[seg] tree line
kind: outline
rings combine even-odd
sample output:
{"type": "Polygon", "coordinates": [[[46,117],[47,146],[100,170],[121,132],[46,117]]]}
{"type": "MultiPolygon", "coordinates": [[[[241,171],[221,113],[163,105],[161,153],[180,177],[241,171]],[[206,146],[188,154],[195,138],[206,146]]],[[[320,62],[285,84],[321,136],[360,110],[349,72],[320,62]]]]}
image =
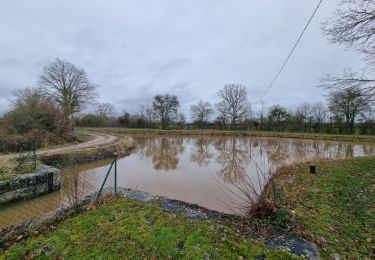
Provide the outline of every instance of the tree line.
{"type": "Polygon", "coordinates": [[[261,111],[253,111],[249,99],[251,95],[243,84],[227,84],[216,94],[220,102],[213,104],[204,100],[200,100],[190,106],[190,118],[179,111],[180,103],[177,96],[170,94],[157,94],[149,104],[141,104],[134,113],[124,112],[117,116],[113,104],[97,102],[96,86],[89,79],[85,70],[66,60],[57,59],[44,67],[36,87],[23,89],[16,92],[9,112],[0,118],[0,151],[19,151],[35,142],[42,146],[73,141],[77,139],[73,132],[74,126],[110,126],[142,128],[183,129],[217,129],[307,132],[345,134],[375,134],[374,106],[375,102],[375,79],[373,75],[375,60],[375,0],[343,0],[333,17],[322,24],[322,30],[330,43],[342,45],[356,50],[362,55],[366,65],[362,72],[354,72],[349,68],[340,75],[329,75],[322,79],[320,86],[328,91],[326,102],[304,103],[292,110],[276,104],[266,109],[263,102],[261,111]],[[94,113],[83,113],[85,107],[95,104],[94,113]]]}
{"type": "Polygon", "coordinates": [[[152,104],[141,104],[134,113],[124,112],[116,117],[113,105],[106,103],[97,105],[96,113],[85,114],[76,118],[77,125],[84,127],[115,127],[138,128],[185,129],[205,129],[238,130],[283,131],[315,133],[356,134],[375,134],[375,125],[374,106],[361,93],[350,88],[343,91],[331,91],[328,95],[326,104],[322,102],[310,103],[303,103],[293,110],[277,105],[273,105],[267,109],[263,108],[259,112],[252,111],[248,96],[248,92],[245,86],[240,84],[229,84],[217,93],[221,101],[213,105],[208,101],[201,100],[190,106],[190,120],[180,111],[178,97],[168,94],[155,96],[152,104]]]}

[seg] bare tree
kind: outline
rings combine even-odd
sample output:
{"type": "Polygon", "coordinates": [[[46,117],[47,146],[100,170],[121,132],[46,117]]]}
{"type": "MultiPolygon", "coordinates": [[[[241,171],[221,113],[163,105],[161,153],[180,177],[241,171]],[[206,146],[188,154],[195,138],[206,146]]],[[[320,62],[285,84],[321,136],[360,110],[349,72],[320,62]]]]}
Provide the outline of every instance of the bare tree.
{"type": "Polygon", "coordinates": [[[360,74],[345,70],[341,76],[329,75],[322,79],[320,86],[326,88],[330,90],[342,90],[350,88],[357,88],[361,89],[362,95],[369,101],[375,103],[375,79],[371,79],[366,76],[364,72],[360,74]]]}
{"type": "Polygon", "coordinates": [[[311,105],[311,114],[314,121],[314,128],[315,132],[320,132],[321,127],[325,120],[327,116],[327,110],[325,105],[321,102],[316,102],[311,105]]]}
{"type": "Polygon", "coordinates": [[[191,111],[191,116],[194,121],[198,123],[200,129],[201,128],[202,128],[204,124],[206,124],[209,120],[210,118],[213,114],[213,110],[211,104],[208,102],[204,102],[201,100],[196,104],[191,105],[190,109],[191,111]]]}
{"type": "Polygon", "coordinates": [[[148,105],[145,108],[145,113],[146,121],[148,122],[148,126],[151,127],[152,127],[153,124],[155,120],[155,116],[156,116],[152,106],[148,105]]]}
{"type": "Polygon", "coordinates": [[[146,118],[146,105],[144,104],[139,104],[135,112],[136,113],[134,113],[137,118],[146,118]]]}
{"type": "Polygon", "coordinates": [[[65,60],[57,59],[43,68],[42,74],[40,77],[39,84],[51,98],[53,100],[57,103],[62,111],[64,120],[63,125],[70,129],[71,127],[71,120],[74,114],[80,111],[84,105],[93,101],[95,97],[95,86],[88,80],[88,76],[84,70],[77,67],[73,64],[65,60]]]}
{"type": "Polygon", "coordinates": [[[115,107],[112,104],[108,103],[99,103],[96,107],[96,115],[102,118],[115,117],[116,115],[115,111],[115,107]]]}
{"type": "Polygon", "coordinates": [[[250,110],[250,107],[247,96],[247,90],[244,85],[238,84],[227,84],[223,89],[218,92],[218,96],[223,100],[217,104],[217,108],[221,114],[227,115],[230,119],[232,128],[234,127],[238,120],[245,118],[248,114],[250,110]]]}
{"type": "Polygon", "coordinates": [[[354,124],[356,119],[359,114],[369,109],[370,108],[369,104],[362,94],[358,88],[346,88],[348,89],[331,91],[328,97],[329,105],[329,109],[335,116],[340,117],[344,117],[345,119],[346,128],[349,133],[354,133],[354,124]]]}
{"type": "Polygon", "coordinates": [[[305,102],[297,107],[296,111],[295,116],[300,119],[300,120],[303,125],[305,133],[307,130],[307,125],[310,120],[311,122],[311,106],[310,104],[305,102]]]}
{"type": "Polygon", "coordinates": [[[322,29],[324,33],[332,44],[342,44],[348,47],[354,47],[365,54],[374,53],[375,41],[375,0],[342,0],[339,8],[335,10],[333,17],[322,24],[322,29]]]}
{"type": "Polygon", "coordinates": [[[179,106],[179,102],[177,96],[173,95],[169,95],[168,94],[164,95],[158,95],[154,97],[153,106],[154,111],[156,115],[160,120],[162,128],[165,129],[172,120],[173,119],[177,117],[177,110],[179,106]]]}
{"type": "MultiPolygon", "coordinates": [[[[341,44],[346,46],[349,48],[354,48],[363,54],[368,63],[368,65],[373,66],[375,65],[375,0],[342,0],[341,3],[340,8],[336,9],[334,16],[322,24],[322,30],[332,44],[341,44]]],[[[375,102],[375,77],[364,70],[362,73],[355,73],[346,71],[340,76],[329,75],[322,80],[322,86],[332,89],[360,88],[363,95],[370,101],[375,102]]]]}
{"type": "Polygon", "coordinates": [[[260,128],[263,128],[264,126],[264,124],[266,116],[265,108],[266,104],[264,100],[260,100],[261,109],[259,113],[260,123],[260,128]]]}
{"type": "Polygon", "coordinates": [[[186,124],[186,118],[184,114],[185,113],[179,113],[177,117],[176,121],[178,128],[183,129],[186,124]]]}

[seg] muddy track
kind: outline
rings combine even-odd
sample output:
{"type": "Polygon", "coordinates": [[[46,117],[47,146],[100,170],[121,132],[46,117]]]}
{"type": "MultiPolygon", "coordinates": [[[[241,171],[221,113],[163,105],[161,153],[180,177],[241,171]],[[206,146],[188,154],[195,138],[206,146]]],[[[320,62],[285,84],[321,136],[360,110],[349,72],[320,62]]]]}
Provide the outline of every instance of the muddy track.
{"type": "MultiPolygon", "coordinates": [[[[37,151],[37,155],[40,156],[54,155],[61,154],[65,154],[77,151],[89,149],[96,148],[113,144],[120,140],[121,138],[117,136],[109,134],[95,133],[89,132],[91,133],[85,133],[93,138],[85,142],[64,147],[53,148],[44,150],[37,151]]],[[[8,154],[4,155],[0,155],[0,160],[8,160],[19,156],[19,154],[8,154]]]]}
{"type": "Polygon", "coordinates": [[[101,147],[116,143],[120,138],[116,136],[110,134],[88,133],[86,134],[93,137],[93,139],[89,140],[89,141],[69,146],[65,147],[56,148],[45,150],[39,151],[38,150],[37,155],[44,156],[49,155],[64,154],[82,150],[101,147]]]}

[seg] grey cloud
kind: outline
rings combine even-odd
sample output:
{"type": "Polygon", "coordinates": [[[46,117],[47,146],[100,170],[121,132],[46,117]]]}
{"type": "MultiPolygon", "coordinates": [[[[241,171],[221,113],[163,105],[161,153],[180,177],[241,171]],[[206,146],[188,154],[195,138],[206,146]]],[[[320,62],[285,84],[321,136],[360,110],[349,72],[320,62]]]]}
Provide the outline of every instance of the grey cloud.
{"type": "MultiPolygon", "coordinates": [[[[259,98],[276,73],[318,1],[287,0],[283,1],[214,0],[198,1],[182,0],[178,1],[166,0],[146,1],[132,0],[116,1],[84,0],[80,1],[14,0],[0,3],[0,30],[2,37],[0,44],[0,114],[10,107],[7,99],[15,89],[35,85],[43,66],[57,57],[66,59],[85,69],[93,82],[99,86],[98,93],[102,102],[113,102],[119,111],[132,109],[139,103],[150,103],[154,94],[170,92],[179,96],[182,110],[188,112],[190,104],[200,99],[217,102],[217,91],[227,83],[242,83],[248,87],[250,100],[255,109],[259,108],[259,98]]],[[[337,1],[325,1],[284,71],[274,86],[265,97],[266,104],[271,105],[275,103],[294,108],[298,103],[323,100],[324,90],[316,88],[321,77],[328,73],[336,73],[349,66],[360,68],[362,63],[356,54],[335,46],[330,46],[320,33],[320,22],[330,15],[336,6],[337,1]]]]}

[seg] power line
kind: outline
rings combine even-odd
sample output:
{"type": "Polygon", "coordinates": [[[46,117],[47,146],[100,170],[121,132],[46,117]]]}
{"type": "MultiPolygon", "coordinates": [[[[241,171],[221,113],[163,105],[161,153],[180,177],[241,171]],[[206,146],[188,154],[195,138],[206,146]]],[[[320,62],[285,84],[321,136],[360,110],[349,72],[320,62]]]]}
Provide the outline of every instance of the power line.
{"type": "Polygon", "coordinates": [[[262,93],[261,100],[262,100],[267,93],[272,87],[281,73],[285,67],[289,59],[298,45],[301,39],[312,20],[320,6],[323,0],[320,0],[318,4],[310,18],[304,28],[290,52],[286,59],[285,60],[282,66],[277,73],[273,79],[271,83],[267,88],[263,94],[262,93]]]}

